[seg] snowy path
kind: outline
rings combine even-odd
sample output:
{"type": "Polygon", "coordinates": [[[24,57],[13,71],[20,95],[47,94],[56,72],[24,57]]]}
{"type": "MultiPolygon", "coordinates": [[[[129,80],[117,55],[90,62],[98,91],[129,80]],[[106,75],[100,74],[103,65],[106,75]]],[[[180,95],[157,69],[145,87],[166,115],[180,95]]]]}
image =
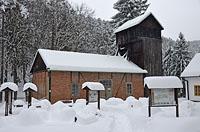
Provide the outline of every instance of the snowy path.
{"type": "MultiPolygon", "coordinates": [[[[111,102],[102,104],[101,111],[96,110],[96,104],[92,105],[85,106],[85,102],[77,105],[73,107],[66,107],[66,104],[59,103],[52,105],[51,104],[47,105],[48,103],[47,101],[43,101],[43,109],[27,109],[26,107],[22,110],[14,108],[14,114],[7,117],[3,116],[0,116],[0,132],[9,132],[13,131],[18,132],[35,132],[39,131],[46,132],[64,132],[68,131],[77,132],[137,132],[200,132],[200,128],[199,124],[200,120],[200,103],[197,103],[189,101],[180,101],[180,117],[176,119],[174,108],[167,108],[163,109],[159,108],[152,110],[152,118],[147,117],[147,105],[142,100],[136,101],[134,107],[130,107],[125,101],[119,100],[116,103],[114,98],[114,102],[111,102]],[[77,112],[81,112],[77,121],[78,122],[74,122],[74,117],[77,112]]],[[[4,113],[1,106],[0,111],[1,115],[4,113]]]]}

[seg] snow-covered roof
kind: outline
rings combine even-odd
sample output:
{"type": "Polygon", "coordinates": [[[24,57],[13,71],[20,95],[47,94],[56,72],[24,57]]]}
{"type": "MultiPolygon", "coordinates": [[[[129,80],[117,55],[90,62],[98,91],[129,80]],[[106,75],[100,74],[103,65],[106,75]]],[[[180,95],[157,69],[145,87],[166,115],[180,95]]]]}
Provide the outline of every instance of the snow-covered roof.
{"type": "MultiPolygon", "coordinates": [[[[144,21],[148,16],[153,15],[154,18],[156,19],[152,13],[151,12],[148,12],[144,13],[144,14],[137,17],[124,23],[124,24],[117,28],[114,33],[116,33],[120,32],[129,28],[137,25],[144,21]]],[[[161,27],[163,26],[159,23],[158,19],[157,21],[161,26],[161,27]]]]}
{"type": "Polygon", "coordinates": [[[100,90],[105,90],[104,85],[99,82],[86,82],[82,84],[82,89],[86,88],[86,87],[90,89],[91,90],[97,90],[95,91],[100,90]]]}
{"type": "Polygon", "coordinates": [[[60,51],[43,49],[39,49],[36,55],[36,57],[38,53],[40,54],[45,64],[47,69],[55,71],[73,71],[92,72],[108,72],[127,73],[147,73],[147,71],[142,69],[135,64],[127,60],[120,56],[101,55],[97,54],[82,53],[74,52],[60,51]]]}
{"type": "Polygon", "coordinates": [[[37,86],[35,84],[31,83],[26,83],[25,85],[24,83],[23,91],[27,91],[25,90],[30,89],[34,91],[37,91],[37,86]]]}
{"type": "Polygon", "coordinates": [[[15,83],[11,82],[6,82],[2,84],[0,88],[0,91],[2,91],[6,89],[7,88],[8,88],[13,91],[18,91],[18,87],[15,83]]]}
{"type": "Polygon", "coordinates": [[[144,80],[144,85],[148,85],[146,86],[150,89],[167,88],[183,88],[183,85],[181,81],[178,77],[174,76],[153,76],[151,77],[145,77],[144,80]]]}
{"type": "Polygon", "coordinates": [[[181,77],[195,77],[195,76],[199,77],[200,75],[200,53],[197,53],[192,59],[188,65],[184,70],[181,75],[181,77]]]}

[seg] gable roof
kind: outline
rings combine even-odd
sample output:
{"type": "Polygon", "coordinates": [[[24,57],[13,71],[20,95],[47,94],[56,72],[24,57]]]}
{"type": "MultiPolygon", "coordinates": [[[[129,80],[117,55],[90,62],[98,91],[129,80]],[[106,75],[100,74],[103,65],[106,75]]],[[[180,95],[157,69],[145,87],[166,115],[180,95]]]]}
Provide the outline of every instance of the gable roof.
{"type": "Polygon", "coordinates": [[[199,53],[195,54],[195,55],[192,59],[188,65],[181,74],[181,77],[196,77],[194,76],[199,77],[200,75],[200,53],[199,53]]]}
{"type": "MultiPolygon", "coordinates": [[[[39,49],[37,52],[35,57],[36,58],[37,54],[40,54],[45,64],[47,69],[51,71],[73,71],[92,72],[107,72],[126,73],[147,73],[147,71],[142,69],[135,64],[127,60],[120,56],[101,55],[99,54],[80,53],[76,52],[60,51],[43,49],[39,49]]],[[[33,64],[37,60],[35,58],[33,63],[33,64]]],[[[32,64],[31,71],[32,71],[33,66],[32,64]]]]}
{"type": "Polygon", "coordinates": [[[148,17],[151,15],[152,15],[159,24],[163,30],[163,27],[159,22],[154,16],[151,12],[148,12],[144,13],[144,14],[137,17],[133,19],[126,22],[115,30],[114,33],[117,33],[127,29],[135,26],[141,23],[148,17]]]}
{"type": "Polygon", "coordinates": [[[146,86],[150,89],[156,89],[160,88],[158,89],[167,88],[183,88],[182,82],[181,81],[178,77],[174,76],[154,76],[150,77],[145,77],[144,80],[144,85],[148,85],[146,86]]]}

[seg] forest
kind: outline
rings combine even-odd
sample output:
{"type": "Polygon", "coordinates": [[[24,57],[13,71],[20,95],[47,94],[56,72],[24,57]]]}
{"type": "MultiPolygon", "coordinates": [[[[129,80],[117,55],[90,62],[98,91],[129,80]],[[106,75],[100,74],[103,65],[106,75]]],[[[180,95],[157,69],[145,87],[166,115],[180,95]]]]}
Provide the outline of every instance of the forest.
{"type": "MultiPolygon", "coordinates": [[[[147,0],[118,0],[112,7],[118,11],[117,15],[111,16],[112,20],[110,21],[103,20],[99,18],[94,17],[95,11],[90,9],[86,4],[76,5],[72,5],[66,0],[0,0],[0,60],[1,70],[0,82],[11,81],[20,84],[31,81],[30,67],[31,67],[36,51],[41,48],[57,50],[80,52],[88,53],[103,54],[115,55],[117,48],[113,31],[127,21],[145,13],[149,5],[147,0]]],[[[173,75],[180,76],[181,72],[195,54],[200,51],[200,41],[188,42],[182,33],[179,34],[176,41],[169,38],[162,37],[163,41],[163,67],[164,75],[173,75]],[[185,50],[185,58],[183,58],[183,52],[181,50],[185,50]],[[174,62],[182,62],[180,64],[174,62]],[[179,35],[182,34],[182,39],[179,35]],[[181,49],[180,47],[185,47],[181,49]]]]}

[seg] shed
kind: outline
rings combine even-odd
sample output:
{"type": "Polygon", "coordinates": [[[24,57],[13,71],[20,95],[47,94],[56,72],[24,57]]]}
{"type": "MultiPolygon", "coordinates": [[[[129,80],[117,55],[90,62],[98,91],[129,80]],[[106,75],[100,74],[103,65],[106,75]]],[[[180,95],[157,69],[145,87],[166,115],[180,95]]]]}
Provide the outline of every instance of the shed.
{"type": "Polygon", "coordinates": [[[39,99],[44,98],[49,99],[53,103],[59,100],[74,100],[85,97],[85,92],[81,89],[81,85],[85,82],[99,82],[103,84],[106,90],[100,93],[102,98],[119,97],[124,99],[130,95],[136,97],[136,98],[144,96],[143,79],[143,74],[147,74],[147,71],[141,68],[132,62],[127,60],[120,56],[115,56],[95,54],[83,53],[63,51],[50,50],[44,49],[39,49],[36,54],[33,63],[31,67],[31,73],[33,74],[33,78],[32,82],[38,86],[38,92],[34,94],[34,97],[39,99]]]}
{"type": "Polygon", "coordinates": [[[200,101],[200,67],[199,69],[200,65],[200,53],[199,53],[195,54],[195,55],[187,66],[181,74],[181,78],[183,79],[186,93],[186,98],[187,96],[188,100],[196,101],[200,101]]]}
{"type": "Polygon", "coordinates": [[[179,116],[178,111],[178,101],[177,90],[175,89],[183,88],[182,82],[181,81],[178,77],[174,76],[153,76],[151,77],[145,77],[144,80],[144,86],[149,89],[149,116],[151,116],[151,107],[168,107],[175,106],[176,108],[176,114],[177,118],[179,116]]]}

